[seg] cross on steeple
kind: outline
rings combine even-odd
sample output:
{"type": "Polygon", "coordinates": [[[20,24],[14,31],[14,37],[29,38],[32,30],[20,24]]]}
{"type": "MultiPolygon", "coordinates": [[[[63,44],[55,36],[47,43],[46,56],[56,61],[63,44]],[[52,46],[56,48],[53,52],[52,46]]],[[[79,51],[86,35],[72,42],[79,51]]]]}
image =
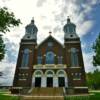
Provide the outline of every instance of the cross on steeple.
{"type": "Polygon", "coordinates": [[[51,33],[53,32],[49,31],[49,35],[53,34],[51,33]]]}

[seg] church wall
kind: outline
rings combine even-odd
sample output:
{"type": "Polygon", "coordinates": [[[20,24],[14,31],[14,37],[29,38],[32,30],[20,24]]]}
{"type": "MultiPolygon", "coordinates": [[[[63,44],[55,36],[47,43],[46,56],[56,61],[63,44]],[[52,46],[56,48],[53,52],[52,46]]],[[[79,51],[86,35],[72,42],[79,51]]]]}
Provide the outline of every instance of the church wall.
{"type": "Polygon", "coordinates": [[[73,86],[85,86],[86,85],[85,81],[86,82],[85,76],[85,72],[84,68],[83,59],[81,48],[81,45],[79,40],[77,41],[73,40],[76,42],[69,41],[66,41],[65,44],[65,55],[66,53],[65,58],[65,62],[70,69],[69,70],[69,76],[72,77],[74,76],[71,74],[76,73],[81,73],[81,80],[76,80],[70,79],[69,85],[70,84],[73,86]],[[71,64],[71,56],[70,49],[72,48],[76,48],[78,50],[78,54],[79,66],[76,66],[76,68],[70,68],[72,67],[71,64]],[[80,68],[77,68],[78,67],[80,68]]]}
{"type": "Polygon", "coordinates": [[[27,87],[31,86],[32,76],[32,75],[33,71],[32,73],[33,68],[33,64],[37,63],[36,62],[35,60],[36,54],[35,45],[33,44],[28,45],[30,44],[21,44],[21,46],[19,50],[18,58],[16,67],[15,76],[13,84],[15,86],[23,86],[27,87]],[[26,49],[27,47],[30,51],[29,56],[29,60],[28,67],[24,69],[25,68],[21,68],[22,59],[23,55],[23,50],[26,49]],[[24,80],[25,79],[27,80],[24,80]]]}
{"type": "Polygon", "coordinates": [[[46,52],[49,51],[53,51],[55,54],[55,64],[59,63],[58,62],[57,58],[59,55],[60,52],[63,57],[63,47],[51,39],[51,40],[44,41],[46,42],[44,43],[36,49],[39,50],[40,50],[41,53],[43,58],[43,64],[45,64],[45,60],[46,52]],[[47,50],[48,46],[48,42],[51,41],[53,44],[52,48],[49,49],[51,50],[47,50]]]}

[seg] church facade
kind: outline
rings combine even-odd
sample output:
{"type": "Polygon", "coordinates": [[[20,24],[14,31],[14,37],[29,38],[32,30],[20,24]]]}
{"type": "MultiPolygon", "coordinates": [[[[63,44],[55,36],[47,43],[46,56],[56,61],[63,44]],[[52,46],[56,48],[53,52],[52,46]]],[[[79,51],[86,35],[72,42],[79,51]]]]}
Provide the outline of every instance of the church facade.
{"type": "Polygon", "coordinates": [[[84,66],[83,58],[82,54],[81,45],[80,39],[76,33],[76,25],[71,22],[69,17],[67,20],[67,21],[62,30],[63,30],[64,36],[64,43],[62,44],[51,35],[51,32],[50,34],[46,39],[39,44],[37,44],[37,37],[38,29],[35,24],[33,19],[32,21],[31,19],[31,23],[25,27],[26,32],[20,43],[20,47],[18,57],[17,62],[14,79],[13,84],[13,91],[17,90],[19,88],[23,88],[21,89],[28,87],[29,89],[34,88],[58,88],[63,87],[65,90],[65,92],[70,94],[71,92],[72,94],[79,93],[88,93],[88,89],[86,85],[86,80],[84,66]]]}

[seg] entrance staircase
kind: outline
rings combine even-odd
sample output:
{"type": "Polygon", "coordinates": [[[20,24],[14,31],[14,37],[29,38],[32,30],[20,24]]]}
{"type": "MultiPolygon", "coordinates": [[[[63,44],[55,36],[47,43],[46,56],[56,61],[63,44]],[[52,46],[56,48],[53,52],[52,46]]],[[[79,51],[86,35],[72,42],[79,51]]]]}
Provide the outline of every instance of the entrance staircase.
{"type": "Polygon", "coordinates": [[[31,91],[30,95],[26,96],[22,96],[21,99],[22,100],[64,100],[64,98],[63,94],[64,96],[63,92],[63,88],[32,88],[31,91]]]}

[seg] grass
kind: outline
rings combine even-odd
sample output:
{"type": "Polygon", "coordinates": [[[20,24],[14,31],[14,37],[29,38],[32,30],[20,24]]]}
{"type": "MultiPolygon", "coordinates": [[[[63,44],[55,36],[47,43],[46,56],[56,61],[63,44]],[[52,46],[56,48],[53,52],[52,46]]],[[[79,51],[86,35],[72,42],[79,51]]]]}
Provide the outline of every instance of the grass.
{"type": "Polygon", "coordinates": [[[93,95],[87,96],[68,96],[70,97],[66,96],[64,100],[100,100],[100,92],[91,92],[89,93],[93,95]]]}
{"type": "Polygon", "coordinates": [[[5,95],[4,92],[2,93],[0,93],[0,100],[19,100],[18,96],[15,96],[5,95]]]}
{"type": "MultiPolygon", "coordinates": [[[[86,96],[68,96],[70,97],[66,96],[64,100],[100,100],[100,90],[99,92],[97,91],[93,91],[89,93],[94,95],[86,96]]],[[[14,96],[6,95],[4,94],[8,93],[8,91],[4,92],[6,91],[0,91],[0,100],[20,100],[18,96],[14,96]]]]}

